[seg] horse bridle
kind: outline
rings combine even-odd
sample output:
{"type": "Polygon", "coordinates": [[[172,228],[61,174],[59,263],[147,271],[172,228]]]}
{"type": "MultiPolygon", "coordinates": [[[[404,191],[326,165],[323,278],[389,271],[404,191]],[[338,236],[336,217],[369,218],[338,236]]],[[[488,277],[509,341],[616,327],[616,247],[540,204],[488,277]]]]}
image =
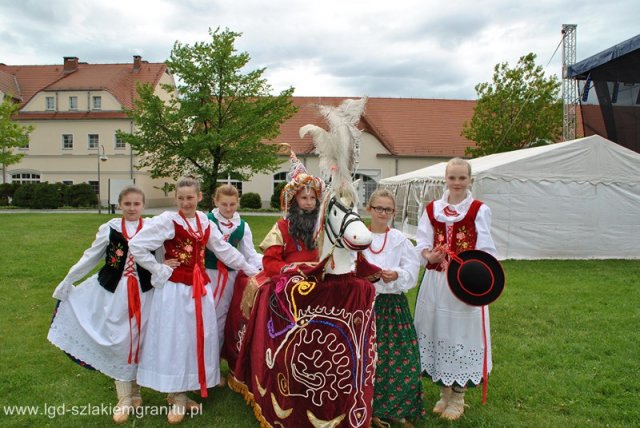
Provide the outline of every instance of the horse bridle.
{"type": "Polygon", "coordinates": [[[357,213],[352,211],[353,206],[349,207],[346,206],[337,200],[334,195],[329,201],[327,205],[327,209],[325,213],[326,236],[330,239],[331,244],[339,248],[345,248],[342,239],[346,229],[352,222],[362,221],[360,215],[357,213]],[[329,213],[333,207],[340,209],[345,215],[342,220],[340,227],[337,233],[334,229],[329,219],[329,213]]]}

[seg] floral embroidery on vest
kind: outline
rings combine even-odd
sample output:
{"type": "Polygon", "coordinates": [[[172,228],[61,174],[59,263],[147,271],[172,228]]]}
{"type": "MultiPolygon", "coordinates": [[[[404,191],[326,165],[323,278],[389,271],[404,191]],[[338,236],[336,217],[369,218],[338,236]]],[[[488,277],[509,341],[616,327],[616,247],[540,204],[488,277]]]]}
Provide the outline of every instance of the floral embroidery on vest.
{"type": "Polygon", "coordinates": [[[113,245],[109,246],[109,252],[107,256],[107,260],[109,265],[114,268],[118,268],[120,263],[121,259],[125,254],[123,244],[119,242],[115,242],[113,245]]]}
{"type": "Polygon", "coordinates": [[[182,263],[189,264],[193,253],[193,243],[191,239],[187,239],[183,240],[177,239],[175,245],[175,257],[182,263]]]}

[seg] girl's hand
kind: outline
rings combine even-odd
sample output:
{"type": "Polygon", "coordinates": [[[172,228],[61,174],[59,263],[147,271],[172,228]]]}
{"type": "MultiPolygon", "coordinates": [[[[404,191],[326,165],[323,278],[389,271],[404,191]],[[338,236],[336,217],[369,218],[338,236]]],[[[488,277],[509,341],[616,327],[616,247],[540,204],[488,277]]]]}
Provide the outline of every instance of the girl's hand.
{"type": "Polygon", "coordinates": [[[164,261],[164,264],[172,268],[173,269],[177,268],[181,264],[179,260],[174,258],[175,259],[168,259],[164,261]]]}
{"type": "Polygon", "coordinates": [[[397,272],[392,270],[382,270],[380,276],[381,279],[386,283],[397,280],[399,276],[397,272]]]}
{"type": "Polygon", "coordinates": [[[445,260],[447,254],[443,247],[438,246],[432,250],[424,249],[422,252],[422,257],[426,260],[428,264],[439,264],[445,260]]]}

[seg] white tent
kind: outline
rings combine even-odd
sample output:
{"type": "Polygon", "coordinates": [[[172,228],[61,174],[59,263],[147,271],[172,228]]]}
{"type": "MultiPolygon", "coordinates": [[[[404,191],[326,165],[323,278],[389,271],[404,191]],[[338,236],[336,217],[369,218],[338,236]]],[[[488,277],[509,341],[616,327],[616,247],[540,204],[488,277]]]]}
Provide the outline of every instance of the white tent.
{"type": "MultiPolygon", "coordinates": [[[[491,155],[470,160],[474,181],[472,190],[475,197],[489,205],[492,210],[492,232],[500,259],[575,259],[598,258],[640,258],[640,154],[596,135],[566,142],[491,155]]],[[[396,221],[402,224],[401,228],[409,237],[414,237],[418,218],[429,201],[443,195],[445,162],[422,169],[381,180],[379,185],[395,191],[398,207],[396,221]]]]}

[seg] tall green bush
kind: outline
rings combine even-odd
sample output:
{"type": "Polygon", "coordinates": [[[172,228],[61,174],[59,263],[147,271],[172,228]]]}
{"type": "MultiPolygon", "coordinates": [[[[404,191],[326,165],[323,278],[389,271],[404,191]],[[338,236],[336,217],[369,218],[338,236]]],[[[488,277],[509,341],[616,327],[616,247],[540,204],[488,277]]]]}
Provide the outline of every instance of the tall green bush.
{"type": "Polygon", "coordinates": [[[80,184],[66,185],[62,187],[63,203],[65,206],[78,207],[97,207],[97,195],[91,186],[87,183],[78,183],[80,184]]]}
{"type": "Polygon", "coordinates": [[[30,208],[39,209],[54,209],[62,206],[61,186],[64,186],[60,183],[52,184],[46,182],[42,183],[37,183],[34,188],[33,196],[30,208]]]}
{"type": "Polygon", "coordinates": [[[13,198],[15,191],[20,185],[19,183],[2,183],[0,186],[0,206],[5,206],[9,205],[9,200],[13,198]]]}
{"type": "Polygon", "coordinates": [[[240,201],[240,208],[259,209],[262,207],[262,202],[259,194],[250,192],[249,193],[245,193],[241,196],[240,201]]]}

